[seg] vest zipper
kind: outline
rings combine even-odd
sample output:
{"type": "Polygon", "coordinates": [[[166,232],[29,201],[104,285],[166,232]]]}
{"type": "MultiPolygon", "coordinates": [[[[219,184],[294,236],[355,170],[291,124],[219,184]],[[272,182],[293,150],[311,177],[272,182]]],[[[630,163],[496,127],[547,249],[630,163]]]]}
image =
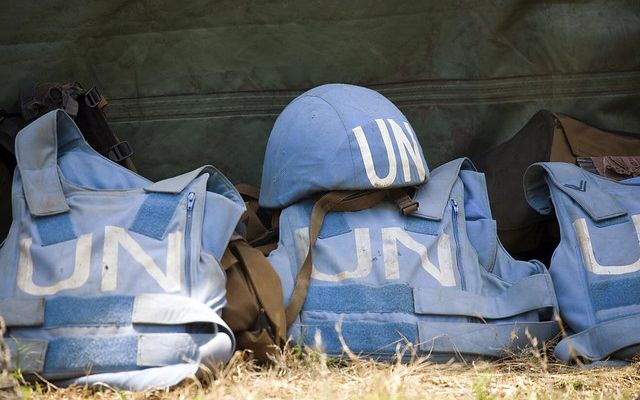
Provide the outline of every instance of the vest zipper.
{"type": "Polygon", "coordinates": [[[466,288],[465,278],[461,264],[461,253],[459,236],[458,219],[458,206],[457,202],[453,199],[450,200],[452,207],[452,222],[453,226],[454,242],[456,254],[456,265],[459,273],[460,279],[460,285],[462,290],[465,290],[466,288]]]}
{"type": "Polygon", "coordinates": [[[187,290],[190,295],[191,292],[192,285],[191,278],[191,234],[192,220],[193,210],[196,198],[195,192],[189,192],[187,198],[187,211],[185,233],[185,282],[188,286],[187,290]]]}

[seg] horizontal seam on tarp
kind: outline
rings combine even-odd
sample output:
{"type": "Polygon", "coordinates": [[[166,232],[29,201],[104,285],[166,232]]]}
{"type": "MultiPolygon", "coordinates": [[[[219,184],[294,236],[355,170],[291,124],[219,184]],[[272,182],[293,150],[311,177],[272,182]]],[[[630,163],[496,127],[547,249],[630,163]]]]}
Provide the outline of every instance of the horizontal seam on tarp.
{"type": "MultiPolygon", "coordinates": [[[[462,105],[525,102],[548,98],[552,99],[611,96],[620,95],[637,95],[640,91],[640,71],[629,71],[625,72],[527,76],[470,80],[432,80],[370,85],[369,87],[379,91],[400,107],[450,105],[462,105]]],[[[109,122],[116,123],[162,120],[174,120],[250,116],[257,117],[278,115],[284,107],[303,91],[275,91],[232,92],[186,95],[173,95],[149,97],[110,99],[108,110],[109,122]]]]}

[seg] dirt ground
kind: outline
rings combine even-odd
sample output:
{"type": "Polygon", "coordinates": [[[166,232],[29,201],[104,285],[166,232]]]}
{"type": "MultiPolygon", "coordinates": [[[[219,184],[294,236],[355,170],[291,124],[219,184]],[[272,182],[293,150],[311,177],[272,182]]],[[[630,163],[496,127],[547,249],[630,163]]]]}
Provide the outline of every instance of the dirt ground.
{"type": "Polygon", "coordinates": [[[65,399],[87,398],[102,399],[261,399],[468,399],[493,399],[512,398],[535,399],[640,399],[640,361],[623,368],[594,368],[590,369],[570,367],[558,363],[546,352],[531,352],[492,362],[480,361],[463,363],[433,364],[423,358],[417,358],[412,362],[404,364],[384,363],[363,360],[337,361],[318,353],[287,350],[270,368],[261,368],[245,361],[239,352],[223,370],[210,372],[200,379],[194,379],[172,390],[143,392],[124,392],[107,389],[96,391],[85,388],[58,389],[45,385],[21,386],[24,398],[65,399]]]}

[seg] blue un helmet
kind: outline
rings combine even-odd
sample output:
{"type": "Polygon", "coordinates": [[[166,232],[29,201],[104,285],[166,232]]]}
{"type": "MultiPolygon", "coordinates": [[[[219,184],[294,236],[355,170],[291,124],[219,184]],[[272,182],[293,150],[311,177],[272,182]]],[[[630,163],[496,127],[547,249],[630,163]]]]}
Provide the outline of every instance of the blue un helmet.
{"type": "Polygon", "coordinates": [[[261,186],[260,205],[269,208],[283,208],[316,193],[337,190],[362,190],[412,186],[422,184],[428,177],[429,171],[420,145],[414,132],[406,118],[396,106],[378,92],[362,87],[344,84],[327,84],[309,90],[292,101],[277,118],[267,144],[261,186]]]}

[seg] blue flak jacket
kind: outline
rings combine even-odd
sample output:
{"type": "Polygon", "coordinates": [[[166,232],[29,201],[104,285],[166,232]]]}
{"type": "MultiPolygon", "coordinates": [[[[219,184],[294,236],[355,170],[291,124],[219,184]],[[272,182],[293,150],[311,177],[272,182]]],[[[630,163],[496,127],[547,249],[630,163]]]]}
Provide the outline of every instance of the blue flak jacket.
{"type": "MultiPolygon", "coordinates": [[[[558,328],[553,318],[557,305],[550,277],[542,263],[517,261],[510,257],[498,242],[495,222],[491,217],[483,174],[476,172],[468,159],[457,159],[433,170],[427,183],[419,187],[414,199],[419,203],[418,212],[404,217],[393,202],[386,201],[372,208],[356,212],[331,212],[326,216],[313,252],[313,269],[308,295],[302,311],[288,333],[296,340],[339,357],[345,350],[340,337],[352,352],[383,359],[393,357],[410,346],[422,355],[429,355],[435,360],[481,356],[498,357],[535,344],[540,345],[557,334],[558,328]]],[[[308,250],[310,215],[315,199],[309,198],[285,207],[280,217],[280,238],[277,249],[268,256],[279,274],[283,284],[286,304],[294,286],[295,278],[308,250]]]]}
{"type": "Polygon", "coordinates": [[[630,360],[640,352],[640,183],[635,179],[619,182],[587,172],[571,164],[563,163],[539,163],[530,167],[525,176],[525,194],[530,205],[543,215],[555,212],[561,230],[561,240],[552,257],[550,271],[557,295],[562,319],[569,329],[569,336],[560,341],[555,350],[555,354],[560,360],[571,361],[577,356],[583,360],[597,362],[606,361],[611,364],[618,364],[630,360]]]}
{"type": "Polygon", "coordinates": [[[279,116],[270,135],[265,155],[260,202],[263,207],[281,208],[279,244],[269,257],[281,278],[285,304],[289,303],[297,275],[308,252],[310,216],[316,200],[324,193],[335,190],[382,190],[390,188],[414,188],[418,210],[405,217],[391,201],[384,201],[369,209],[353,212],[330,212],[326,215],[316,244],[312,250],[312,271],[306,302],[288,332],[295,340],[337,356],[346,350],[383,359],[394,357],[409,345],[419,353],[446,360],[461,356],[498,357],[512,350],[541,343],[557,334],[558,326],[553,320],[557,305],[550,277],[542,263],[515,261],[504,251],[497,238],[495,222],[491,216],[484,177],[467,159],[454,160],[430,172],[415,132],[402,112],[386,98],[373,90],[345,84],[328,84],[310,90],[292,101],[279,116]]]}
{"type": "Polygon", "coordinates": [[[174,385],[197,371],[200,364],[211,366],[228,361],[234,350],[234,337],[219,315],[225,302],[225,275],[218,262],[245,207],[241,198],[227,179],[213,167],[207,166],[177,177],[153,183],[99,155],[88,146],[73,121],[60,109],[43,116],[22,130],[16,140],[17,165],[13,185],[13,222],[8,236],[0,251],[0,312],[9,327],[6,339],[12,353],[13,368],[28,374],[38,374],[60,385],[104,383],[125,389],[140,390],[174,385]]]}

